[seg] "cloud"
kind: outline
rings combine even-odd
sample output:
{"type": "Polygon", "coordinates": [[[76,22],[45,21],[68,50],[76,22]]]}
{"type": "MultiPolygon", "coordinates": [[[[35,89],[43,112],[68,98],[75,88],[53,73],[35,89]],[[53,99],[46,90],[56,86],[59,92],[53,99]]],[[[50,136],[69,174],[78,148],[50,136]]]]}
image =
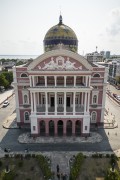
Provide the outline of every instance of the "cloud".
{"type": "Polygon", "coordinates": [[[110,12],[109,17],[108,23],[106,28],[106,32],[108,35],[115,36],[120,35],[120,8],[115,8],[117,9],[114,9],[110,12]]]}

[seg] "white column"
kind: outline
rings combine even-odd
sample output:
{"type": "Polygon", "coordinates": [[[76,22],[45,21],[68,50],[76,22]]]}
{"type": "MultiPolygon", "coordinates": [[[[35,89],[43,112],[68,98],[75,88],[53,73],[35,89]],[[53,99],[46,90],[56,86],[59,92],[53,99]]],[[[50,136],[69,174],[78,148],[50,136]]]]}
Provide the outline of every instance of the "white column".
{"type": "Polygon", "coordinates": [[[91,76],[89,76],[89,87],[91,83],[91,76]]]}
{"type": "Polygon", "coordinates": [[[82,96],[81,94],[81,105],[83,105],[83,92],[81,92],[82,96]]]}
{"type": "Polygon", "coordinates": [[[46,104],[46,116],[48,113],[48,99],[47,92],[45,92],[45,96],[46,104]]]}
{"type": "Polygon", "coordinates": [[[64,92],[64,115],[66,115],[66,92],[64,92]]]}
{"type": "Polygon", "coordinates": [[[40,104],[39,101],[39,92],[37,92],[37,104],[39,105],[40,104]]]}
{"type": "Polygon", "coordinates": [[[74,87],[76,87],[76,76],[74,76],[74,87]]]}
{"type": "Polygon", "coordinates": [[[56,88],[57,84],[57,76],[54,76],[55,86],[56,88]]]}
{"type": "Polygon", "coordinates": [[[64,87],[66,87],[66,76],[64,76],[64,87]]]}
{"type": "Polygon", "coordinates": [[[75,115],[75,102],[76,92],[73,92],[73,115],[75,115]]]}
{"type": "Polygon", "coordinates": [[[55,92],[55,115],[57,115],[57,92],[55,92]]]}
{"type": "Polygon", "coordinates": [[[33,88],[35,85],[35,79],[34,78],[36,77],[32,76],[33,84],[33,88]]]}
{"type": "Polygon", "coordinates": [[[31,97],[31,113],[33,113],[33,94],[32,96],[33,93],[32,92],[30,93],[31,97]]]}
{"type": "Polygon", "coordinates": [[[86,76],[85,81],[85,85],[88,86],[88,76],[86,76]]]}
{"type": "Polygon", "coordinates": [[[85,92],[84,105],[84,114],[86,111],[86,103],[87,97],[87,93],[85,92]]]}
{"type": "Polygon", "coordinates": [[[47,87],[47,76],[45,76],[45,87],[47,87]]]}
{"type": "Polygon", "coordinates": [[[29,77],[30,83],[30,87],[32,87],[32,80],[30,75],[29,77]]]}
{"type": "Polygon", "coordinates": [[[90,92],[88,92],[88,96],[87,107],[87,112],[89,112],[89,108],[90,98],[90,92]]]}
{"type": "Polygon", "coordinates": [[[36,93],[34,91],[34,113],[36,113],[36,93]]]}

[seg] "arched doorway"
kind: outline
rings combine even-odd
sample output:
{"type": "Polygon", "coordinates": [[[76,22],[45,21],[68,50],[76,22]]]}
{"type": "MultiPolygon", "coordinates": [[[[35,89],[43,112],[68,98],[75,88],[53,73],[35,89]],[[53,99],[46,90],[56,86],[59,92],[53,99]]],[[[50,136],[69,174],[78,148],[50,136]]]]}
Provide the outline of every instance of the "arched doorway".
{"type": "Polygon", "coordinates": [[[49,134],[50,136],[54,136],[54,122],[55,121],[51,120],[49,122],[49,134]]]}
{"type": "Polygon", "coordinates": [[[81,121],[79,120],[77,120],[75,124],[75,134],[77,135],[81,135],[81,121]]]}
{"type": "Polygon", "coordinates": [[[45,136],[45,121],[43,120],[41,121],[40,122],[40,134],[41,136],[45,136]]]}
{"type": "Polygon", "coordinates": [[[66,126],[66,134],[69,136],[73,135],[72,134],[72,121],[70,120],[68,120],[66,126]]]}
{"type": "Polygon", "coordinates": [[[63,121],[61,120],[59,120],[57,125],[58,135],[61,136],[63,135],[63,121]]]}

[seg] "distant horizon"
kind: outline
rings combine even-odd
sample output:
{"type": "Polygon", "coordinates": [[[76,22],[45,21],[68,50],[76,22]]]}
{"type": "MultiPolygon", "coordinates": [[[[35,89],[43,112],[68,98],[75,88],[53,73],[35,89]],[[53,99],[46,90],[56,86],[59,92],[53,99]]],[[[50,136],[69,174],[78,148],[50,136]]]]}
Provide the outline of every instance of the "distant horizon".
{"type": "Polygon", "coordinates": [[[37,54],[32,54],[34,55],[30,54],[0,54],[0,56],[37,56],[37,54]]]}

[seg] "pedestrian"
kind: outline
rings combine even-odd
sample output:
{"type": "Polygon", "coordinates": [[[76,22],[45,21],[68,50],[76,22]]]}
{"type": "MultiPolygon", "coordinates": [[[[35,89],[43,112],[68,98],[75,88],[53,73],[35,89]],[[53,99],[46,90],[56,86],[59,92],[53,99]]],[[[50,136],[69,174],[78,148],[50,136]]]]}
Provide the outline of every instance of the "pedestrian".
{"type": "Polygon", "coordinates": [[[115,134],[117,137],[117,132],[115,134]]]}
{"type": "Polygon", "coordinates": [[[58,163],[56,167],[57,169],[57,173],[59,173],[59,167],[58,163]]]}
{"type": "Polygon", "coordinates": [[[109,131],[108,134],[109,136],[109,131]]]}
{"type": "Polygon", "coordinates": [[[57,176],[58,180],[60,180],[60,173],[57,173],[57,176]]]}

